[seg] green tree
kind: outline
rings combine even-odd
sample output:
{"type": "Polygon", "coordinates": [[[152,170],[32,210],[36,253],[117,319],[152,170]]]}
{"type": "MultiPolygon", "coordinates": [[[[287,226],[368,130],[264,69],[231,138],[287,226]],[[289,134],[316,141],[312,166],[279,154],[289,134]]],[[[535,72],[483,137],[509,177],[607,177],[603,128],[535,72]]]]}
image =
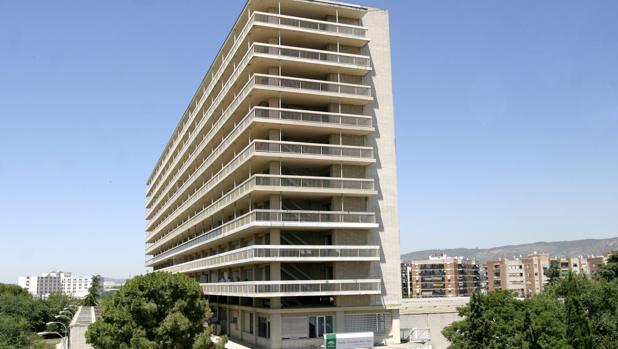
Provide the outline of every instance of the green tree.
{"type": "Polygon", "coordinates": [[[561,276],[560,267],[559,261],[555,260],[551,260],[550,262],[550,266],[544,272],[545,276],[548,277],[550,283],[560,279],[561,276]]]}
{"type": "Polygon", "coordinates": [[[129,281],[114,294],[111,300],[105,303],[102,318],[90,326],[86,334],[87,341],[96,349],[126,349],[130,348],[141,349],[179,349],[189,348],[200,349],[223,348],[224,340],[216,345],[210,341],[211,328],[206,325],[206,321],[210,318],[211,314],[198,283],[185,275],[155,272],[136,277],[129,281]]]}
{"type": "Polygon", "coordinates": [[[618,250],[609,255],[606,265],[599,266],[595,274],[596,279],[602,279],[608,281],[610,281],[618,279],[618,250]]]}
{"type": "Polygon", "coordinates": [[[513,294],[507,291],[498,290],[487,294],[473,293],[469,304],[459,309],[459,315],[465,319],[447,326],[442,333],[451,343],[450,349],[495,348],[522,348],[523,334],[519,330],[524,321],[523,302],[514,298],[513,294]]]}
{"type": "Polygon", "coordinates": [[[99,274],[92,277],[91,285],[86,296],[83,301],[83,306],[94,306],[98,305],[99,299],[102,293],[102,278],[99,274]]]}

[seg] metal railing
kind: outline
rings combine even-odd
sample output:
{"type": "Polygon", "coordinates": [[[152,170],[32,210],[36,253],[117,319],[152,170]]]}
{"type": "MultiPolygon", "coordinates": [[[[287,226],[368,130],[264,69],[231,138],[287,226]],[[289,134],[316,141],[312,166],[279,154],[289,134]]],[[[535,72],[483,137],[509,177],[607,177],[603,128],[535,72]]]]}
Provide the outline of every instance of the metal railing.
{"type": "Polygon", "coordinates": [[[360,115],[336,113],[323,112],[307,110],[280,108],[262,107],[255,107],[252,111],[255,117],[291,121],[296,121],[317,123],[324,124],[332,124],[345,126],[364,127],[372,127],[372,118],[368,116],[360,115]]]}
{"type": "Polygon", "coordinates": [[[233,295],[244,296],[249,295],[256,296],[263,295],[267,296],[304,295],[353,294],[379,294],[381,291],[381,284],[379,279],[354,279],[352,280],[309,280],[277,281],[258,281],[236,282],[214,283],[204,283],[200,284],[205,294],[233,295]]]}
{"type": "Polygon", "coordinates": [[[367,97],[371,97],[371,87],[366,85],[353,84],[334,82],[323,80],[308,79],[276,75],[260,74],[254,74],[252,79],[256,85],[263,85],[271,87],[273,86],[283,88],[332,93],[344,94],[367,97]]]}
{"type": "Polygon", "coordinates": [[[334,51],[319,50],[290,46],[259,43],[255,42],[250,51],[253,53],[303,59],[342,64],[351,65],[367,68],[370,67],[370,60],[369,56],[348,54],[334,51]]]}
{"type": "Polygon", "coordinates": [[[161,271],[176,272],[185,272],[199,270],[209,269],[257,260],[300,261],[304,259],[333,260],[364,261],[379,260],[379,246],[321,246],[306,245],[297,247],[293,246],[271,245],[254,245],[235,250],[186,262],[168,267],[160,269],[161,271]]]}
{"type": "Polygon", "coordinates": [[[146,262],[147,266],[186,251],[197,246],[204,244],[224,236],[229,235],[251,224],[256,224],[262,222],[267,223],[272,226],[283,225],[288,225],[291,223],[298,223],[299,225],[312,224],[318,224],[328,226],[344,226],[355,227],[359,226],[370,228],[376,226],[375,221],[375,213],[369,212],[317,211],[273,210],[254,210],[199,235],[191,239],[181,242],[161,253],[155,255],[146,262]]]}
{"type": "Polygon", "coordinates": [[[259,22],[273,24],[294,28],[317,31],[331,33],[342,34],[361,38],[365,37],[367,29],[365,27],[340,23],[316,20],[291,16],[270,13],[255,11],[254,14],[254,21],[259,22]]]}

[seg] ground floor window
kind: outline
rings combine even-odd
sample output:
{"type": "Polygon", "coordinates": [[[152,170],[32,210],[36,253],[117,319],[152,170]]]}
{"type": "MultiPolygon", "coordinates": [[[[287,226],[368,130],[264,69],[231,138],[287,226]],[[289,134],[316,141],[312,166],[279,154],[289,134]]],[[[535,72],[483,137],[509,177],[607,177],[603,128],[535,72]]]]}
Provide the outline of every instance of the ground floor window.
{"type": "Polygon", "coordinates": [[[372,314],[355,314],[345,315],[345,332],[372,332],[382,334],[388,334],[390,331],[392,322],[390,313],[376,313],[372,314]]]}
{"type": "Polygon", "coordinates": [[[258,336],[261,337],[266,338],[270,338],[270,324],[269,320],[265,317],[258,316],[258,336]]]}

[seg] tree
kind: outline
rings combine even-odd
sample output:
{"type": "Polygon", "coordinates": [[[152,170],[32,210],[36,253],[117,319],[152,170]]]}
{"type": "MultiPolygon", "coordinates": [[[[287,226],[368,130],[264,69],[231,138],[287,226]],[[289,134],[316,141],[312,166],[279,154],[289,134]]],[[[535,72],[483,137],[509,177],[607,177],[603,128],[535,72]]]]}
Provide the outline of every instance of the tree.
{"type": "Polygon", "coordinates": [[[611,281],[617,279],[618,279],[618,250],[611,253],[609,257],[606,264],[599,267],[594,275],[598,279],[602,279],[607,281],[611,281]]]}
{"type": "Polygon", "coordinates": [[[515,299],[511,292],[498,290],[487,294],[473,293],[469,304],[459,309],[459,314],[463,319],[448,326],[441,332],[451,343],[450,349],[495,348],[521,348],[523,334],[519,332],[525,316],[521,310],[523,302],[515,299]]]}
{"type": "Polygon", "coordinates": [[[559,280],[561,276],[560,267],[559,261],[555,260],[551,260],[549,268],[544,271],[545,276],[548,277],[550,283],[552,283],[557,280],[559,280]]]}
{"type": "Polygon", "coordinates": [[[101,318],[89,327],[86,333],[87,342],[97,349],[135,348],[144,349],[179,349],[189,348],[200,349],[223,348],[224,338],[215,345],[210,339],[212,328],[206,325],[206,321],[210,318],[211,314],[198,283],[185,275],[155,272],[133,278],[121,287],[105,305],[101,318]]]}
{"type": "Polygon", "coordinates": [[[99,274],[92,277],[91,285],[86,296],[83,301],[83,306],[96,306],[102,293],[102,278],[99,274]]]}

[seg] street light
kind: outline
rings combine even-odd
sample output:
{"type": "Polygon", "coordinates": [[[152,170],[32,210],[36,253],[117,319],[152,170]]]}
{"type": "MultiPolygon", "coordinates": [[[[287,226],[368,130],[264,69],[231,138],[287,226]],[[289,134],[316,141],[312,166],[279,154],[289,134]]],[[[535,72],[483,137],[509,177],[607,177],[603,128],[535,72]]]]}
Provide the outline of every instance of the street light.
{"type": "Polygon", "coordinates": [[[64,323],[55,321],[51,321],[53,322],[48,322],[47,321],[46,326],[54,325],[52,324],[57,324],[62,325],[62,326],[64,329],[64,333],[67,334],[68,332],[67,327],[64,323]]]}
{"type": "Polygon", "coordinates": [[[65,323],[54,321],[50,322],[48,322],[47,321],[46,326],[54,325],[52,324],[57,324],[61,325],[64,329],[64,331],[66,339],[66,348],[68,349],[70,345],[70,341],[69,330],[71,329],[64,324],[65,323]]]}
{"type": "MultiPolygon", "coordinates": [[[[63,338],[64,336],[57,332],[51,331],[46,331],[42,332],[37,332],[37,335],[41,337],[44,337],[50,335],[56,335],[60,338],[63,338]]],[[[67,342],[68,344],[68,341],[67,342]]]]}
{"type": "Polygon", "coordinates": [[[58,314],[60,315],[55,315],[54,318],[59,319],[63,318],[69,321],[68,322],[72,321],[71,320],[71,317],[68,316],[63,314],[58,314]]]}
{"type": "Polygon", "coordinates": [[[59,314],[65,314],[67,313],[71,315],[69,316],[73,316],[75,314],[73,313],[69,310],[68,309],[64,309],[60,311],[59,314]]]}

